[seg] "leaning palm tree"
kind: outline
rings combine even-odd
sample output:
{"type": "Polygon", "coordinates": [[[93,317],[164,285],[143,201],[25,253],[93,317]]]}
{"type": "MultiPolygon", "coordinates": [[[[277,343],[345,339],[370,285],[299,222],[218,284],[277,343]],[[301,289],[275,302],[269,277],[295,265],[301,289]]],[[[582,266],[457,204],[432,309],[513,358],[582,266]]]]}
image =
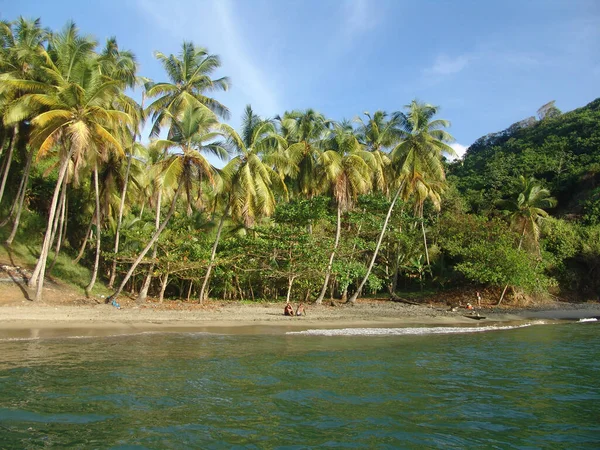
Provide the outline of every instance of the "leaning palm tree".
{"type": "Polygon", "coordinates": [[[227,90],[230,83],[227,77],[211,79],[211,74],[220,67],[221,63],[219,56],[209,54],[207,49],[195,46],[190,42],[183,42],[180,55],[165,55],[159,52],[155,53],[156,58],[160,61],[171,82],[148,83],[146,93],[147,97],[156,99],[148,106],[147,111],[151,116],[153,123],[151,135],[158,136],[162,128],[171,126],[173,117],[176,117],[189,106],[202,108],[224,118],[229,118],[229,112],[227,108],[215,99],[206,95],[207,93],[220,90],[227,90]]]}
{"type": "Polygon", "coordinates": [[[154,145],[165,152],[166,157],[161,163],[162,182],[167,185],[175,186],[170,207],[164,219],[147,244],[133,263],[117,289],[111,296],[106,299],[107,303],[118,297],[136,269],[150,249],[154,246],[175,211],[177,200],[188,180],[198,180],[203,179],[214,185],[216,172],[212,165],[205,158],[202,153],[208,151],[223,158],[227,154],[223,146],[214,140],[221,135],[213,130],[218,124],[213,114],[198,106],[189,106],[183,112],[180,120],[171,116],[172,130],[170,139],[154,141],[154,145]],[[167,155],[167,149],[172,151],[167,155]]]}
{"type": "Polygon", "coordinates": [[[354,303],[360,294],[370,275],[376,259],[395,204],[401,195],[406,198],[424,187],[430,188],[432,183],[445,180],[445,176],[441,159],[443,153],[454,154],[453,150],[447,143],[453,140],[451,136],[442,129],[449,126],[449,122],[441,119],[432,120],[439,108],[428,104],[423,104],[413,100],[410,105],[406,105],[407,113],[400,112],[393,114],[399,122],[403,140],[393,149],[391,155],[393,163],[397,171],[392,184],[396,189],[396,193],[392,200],[385,219],[372,257],[364,277],[353,295],[347,302],[354,303]]]}
{"type": "Polygon", "coordinates": [[[439,109],[431,105],[419,103],[413,100],[409,106],[409,110],[407,114],[401,112],[396,114],[404,140],[391,151],[392,160],[402,161],[400,179],[404,182],[401,197],[405,201],[414,195],[415,205],[415,214],[420,219],[425,249],[427,264],[430,264],[429,255],[423,218],[423,204],[429,198],[437,210],[440,206],[440,197],[445,188],[445,174],[442,159],[443,154],[455,156],[455,152],[448,144],[454,141],[452,136],[443,129],[451,126],[448,121],[441,119],[432,120],[439,109]]]}
{"type": "Polygon", "coordinates": [[[111,152],[124,153],[116,131],[124,124],[131,124],[131,116],[124,112],[112,108],[112,100],[121,94],[119,83],[105,78],[95,69],[93,65],[95,41],[79,35],[74,23],[69,23],[61,33],[52,36],[49,41],[48,50],[43,52],[44,62],[44,81],[32,83],[27,80],[8,80],[10,85],[28,92],[12,105],[7,115],[13,120],[22,120],[37,111],[31,121],[33,128],[30,145],[38,149],[38,158],[44,157],[54,148],[60,149],[58,177],[49,212],[48,224],[39,258],[29,283],[30,288],[36,287],[35,300],[41,299],[45,270],[59,195],[69,164],[73,162],[74,176],[86,163],[89,152],[111,152]]]}
{"type": "MultiPolygon", "coordinates": [[[[520,251],[524,244],[533,249],[539,252],[539,247],[540,227],[541,223],[548,215],[545,209],[556,207],[557,200],[551,196],[550,191],[542,187],[533,177],[528,179],[520,175],[519,181],[520,187],[520,191],[516,198],[508,201],[502,201],[498,204],[503,210],[510,214],[511,224],[515,230],[519,232],[520,236],[518,249],[520,251]]],[[[499,305],[502,301],[509,285],[506,285],[497,304],[499,305]]]]}
{"type": "Polygon", "coordinates": [[[212,249],[208,268],[200,292],[200,302],[204,301],[208,293],[208,287],[224,222],[229,213],[234,220],[242,221],[245,227],[251,227],[259,216],[270,216],[274,211],[276,202],[273,190],[278,190],[287,196],[287,191],[281,178],[270,163],[269,154],[276,153],[270,151],[279,148],[284,148],[287,144],[284,138],[279,135],[273,122],[260,119],[247,105],[244,116],[241,136],[233,129],[225,125],[220,126],[228,136],[230,144],[237,155],[222,169],[223,187],[223,195],[225,202],[225,207],[218,226],[215,240],[212,249]]]}
{"type": "Polygon", "coordinates": [[[372,153],[363,150],[361,145],[356,138],[350,123],[335,124],[328,146],[333,150],[327,150],[320,155],[317,172],[325,191],[331,193],[335,201],[337,208],[336,234],[333,248],[329,260],[325,275],[324,283],[315,303],[321,305],[329,283],[334,259],[339,243],[341,231],[341,217],[343,212],[352,208],[356,201],[358,195],[365,193],[371,188],[372,169],[369,164],[371,161],[371,166],[375,165],[375,159],[372,153]]]}

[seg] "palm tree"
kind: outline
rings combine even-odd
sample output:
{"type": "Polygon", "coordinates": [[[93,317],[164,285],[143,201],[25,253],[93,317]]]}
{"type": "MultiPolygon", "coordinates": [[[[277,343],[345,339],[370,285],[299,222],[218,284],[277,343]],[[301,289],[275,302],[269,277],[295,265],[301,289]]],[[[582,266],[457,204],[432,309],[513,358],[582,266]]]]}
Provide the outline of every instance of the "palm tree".
{"type": "MultiPolygon", "coordinates": [[[[520,191],[516,199],[500,202],[500,207],[509,213],[511,218],[511,223],[514,229],[518,231],[520,235],[518,250],[521,250],[522,246],[529,241],[530,246],[539,252],[540,223],[549,215],[544,209],[555,207],[557,203],[556,199],[552,197],[549,190],[542,187],[534,178],[527,179],[521,175],[519,179],[520,187],[520,191]]],[[[497,304],[499,305],[502,301],[509,285],[506,285],[497,304]]]]}
{"type": "Polygon", "coordinates": [[[391,155],[393,160],[402,161],[400,177],[404,182],[401,198],[406,202],[411,196],[415,196],[415,215],[420,219],[424,242],[427,264],[430,264],[429,255],[423,218],[423,204],[429,198],[438,210],[440,206],[440,196],[443,192],[445,187],[445,174],[442,159],[444,153],[455,157],[455,151],[447,144],[454,141],[453,137],[443,129],[451,126],[448,121],[441,119],[432,120],[437,113],[439,108],[428,104],[423,104],[413,100],[409,106],[407,115],[401,112],[396,114],[404,140],[393,149],[391,155]]]}
{"type": "Polygon", "coordinates": [[[229,111],[225,106],[213,98],[206,96],[206,93],[221,90],[227,90],[230,82],[227,77],[215,79],[210,78],[211,74],[220,67],[221,63],[219,56],[209,54],[207,49],[195,46],[190,42],[183,42],[181,54],[167,56],[159,52],[155,53],[156,58],[160,61],[168,75],[170,82],[148,83],[146,95],[150,98],[158,97],[147,108],[148,113],[152,115],[153,125],[151,135],[158,136],[162,127],[172,125],[172,118],[177,118],[179,114],[189,106],[202,108],[224,118],[229,118],[229,111]]]}
{"type": "MultiPolygon", "coordinates": [[[[40,19],[29,21],[21,17],[12,24],[7,22],[0,22],[0,39],[2,51],[0,55],[2,73],[0,80],[18,79],[27,82],[35,83],[37,77],[43,46],[47,36],[47,32],[41,28],[40,19]]],[[[0,203],[1,203],[12,161],[14,148],[19,136],[19,125],[26,117],[16,120],[11,120],[10,116],[5,115],[3,119],[4,124],[12,127],[9,147],[5,160],[4,169],[0,183],[0,203]]],[[[17,86],[7,83],[0,83],[0,107],[6,114],[8,109],[23,93],[17,86]]],[[[17,195],[15,199],[22,206],[22,195],[17,195]]],[[[28,178],[30,165],[26,164],[27,172],[22,175],[28,178]]],[[[26,190],[26,184],[22,190],[26,190]]]]}
{"type": "Polygon", "coordinates": [[[281,133],[289,145],[287,153],[292,162],[295,170],[290,173],[291,181],[295,188],[295,192],[304,197],[311,198],[319,192],[315,182],[315,170],[319,156],[322,150],[323,140],[329,132],[332,122],[328,120],[321,114],[311,109],[306,110],[287,112],[281,117],[276,118],[280,123],[281,133]]]}
{"type": "Polygon", "coordinates": [[[278,174],[269,163],[269,154],[271,149],[286,147],[285,139],[278,135],[275,125],[272,121],[262,120],[256,115],[248,104],[243,118],[242,129],[242,136],[226,125],[221,126],[228,136],[231,145],[237,154],[222,170],[222,176],[224,183],[225,208],[218,226],[215,240],[212,249],[208,268],[200,292],[200,302],[207,297],[207,289],[225,219],[230,212],[232,218],[243,222],[246,227],[251,227],[258,216],[270,216],[274,211],[276,202],[273,190],[277,189],[287,194],[285,185],[278,174]]]}
{"type": "Polygon", "coordinates": [[[398,117],[395,115],[388,119],[388,114],[379,110],[372,115],[368,111],[364,113],[368,120],[366,121],[359,117],[355,118],[355,122],[360,123],[357,132],[359,142],[364,146],[366,150],[372,153],[376,163],[373,172],[373,185],[377,191],[387,193],[389,187],[387,169],[390,164],[390,160],[387,151],[402,140],[402,134],[399,125],[398,117]]]}
{"type": "Polygon", "coordinates": [[[220,135],[213,130],[218,124],[213,114],[204,108],[196,106],[188,106],[183,112],[180,120],[174,117],[169,118],[172,126],[170,139],[154,141],[154,145],[164,151],[167,156],[167,150],[176,150],[170,154],[160,163],[162,167],[162,184],[176,186],[173,195],[170,208],[162,222],[147,244],[137,257],[117,289],[106,301],[108,302],[118,297],[136,269],[147,253],[155,244],[175,211],[177,200],[183,188],[189,180],[197,180],[204,179],[214,185],[216,172],[201,153],[207,151],[223,158],[227,154],[222,145],[214,140],[220,135]]]}
{"type": "Polygon", "coordinates": [[[13,120],[21,120],[35,112],[31,123],[33,127],[30,145],[38,149],[38,158],[44,157],[55,147],[60,149],[58,177],[49,212],[48,224],[38,262],[29,283],[29,287],[37,287],[35,300],[41,299],[46,262],[50,245],[59,194],[69,163],[73,161],[74,177],[85,163],[89,152],[103,153],[112,151],[123,154],[118,131],[123,124],[130,125],[132,121],[130,114],[112,108],[114,99],[122,95],[119,82],[106,79],[94,66],[94,55],[95,41],[81,36],[73,23],[69,23],[61,33],[51,36],[47,51],[41,52],[44,59],[44,82],[34,82],[26,80],[7,80],[12,87],[28,92],[13,104],[7,115],[13,120]]]}
{"type": "Polygon", "coordinates": [[[337,208],[336,234],[333,248],[329,260],[322,289],[315,303],[321,305],[328,286],[334,259],[339,243],[341,231],[341,216],[343,212],[352,208],[356,201],[358,195],[365,193],[371,188],[372,169],[366,161],[370,160],[374,163],[375,158],[372,153],[364,151],[353,132],[351,125],[346,122],[334,125],[332,136],[327,146],[331,148],[320,155],[318,169],[319,174],[326,191],[328,191],[333,195],[337,208]]]}
{"type": "Polygon", "coordinates": [[[392,183],[397,189],[389,208],[372,257],[365,276],[348,302],[354,303],[367,281],[373,267],[395,204],[401,195],[405,198],[422,189],[431,189],[432,184],[445,180],[445,176],[441,159],[443,153],[454,154],[453,149],[445,142],[452,142],[452,137],[441,128],[449,127],[449,122],[440,119],[432,120],[438,111],[437,107],[427,104],[421,104],[414,100],[406,107],[407,113],[398,112],[393,115],[400,125],[402,140],[391,152],[392,162],[397,169],[397,174],[392,183]]]}

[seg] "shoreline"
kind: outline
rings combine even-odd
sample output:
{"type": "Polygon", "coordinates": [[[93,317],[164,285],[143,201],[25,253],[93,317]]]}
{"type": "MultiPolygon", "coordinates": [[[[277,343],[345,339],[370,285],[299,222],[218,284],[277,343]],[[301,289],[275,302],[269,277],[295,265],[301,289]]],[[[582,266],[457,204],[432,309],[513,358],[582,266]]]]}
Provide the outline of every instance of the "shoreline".
{"type": "Polygon", "coordinates": [[[242,304],[211,301],[204,305],[168,302],[161,305],[154,303],[139,306],[127,300],[121,309],[105,304],[35,304],[30,301],[0,306],[0,339],[34,339],[43,338],[120,336],[151,332],[207,333],[231,335],[248,335],[257,334],[280,335],[290,331],[302,331],[312,329],[424,327],[431,326],[478,327],[500,325],[520,324],[534,320],[561,321],[593,317],[600,318],[600,303],[589,303],[577,305],[559,303],[531,308],[496,308],[486,307],[476,310],[486,319],[474,320],[465,316],[473,312],[465,309],[454,312],[439,304],[423,305],[410,305],[385,301],[370,301],[365,299],[353,306],[308,306],[306,317],[287,317],[283,315],[283,303],[242,304]]]}

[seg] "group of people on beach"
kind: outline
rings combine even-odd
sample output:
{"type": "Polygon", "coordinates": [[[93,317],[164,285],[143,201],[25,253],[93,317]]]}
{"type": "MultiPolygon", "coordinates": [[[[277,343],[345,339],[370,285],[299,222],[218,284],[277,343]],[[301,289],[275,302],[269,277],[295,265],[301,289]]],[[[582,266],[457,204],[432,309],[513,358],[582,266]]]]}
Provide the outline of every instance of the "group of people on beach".
{"type": "Polygon", "coordinates": [[[284,311],[284,315],[287,316],[299,316],[306,315],[305,308],[303,304],[301,302],[298,306],[295,312],[294,311],[293,306],[289,302],[285,304],[284,311]]]}

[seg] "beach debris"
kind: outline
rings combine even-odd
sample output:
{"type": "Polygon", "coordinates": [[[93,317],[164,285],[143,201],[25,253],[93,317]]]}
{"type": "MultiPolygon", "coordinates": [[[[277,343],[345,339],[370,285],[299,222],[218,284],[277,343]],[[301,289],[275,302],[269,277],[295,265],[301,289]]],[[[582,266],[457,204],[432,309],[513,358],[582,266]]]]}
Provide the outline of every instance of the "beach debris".
{"type": "Polygon", "coordinates": [[[114,298],[111,303],[112,305],[113,306],[118,309],[121,309],[120,304],[119,306],[119,302],[118,304],[114,298]]]}

